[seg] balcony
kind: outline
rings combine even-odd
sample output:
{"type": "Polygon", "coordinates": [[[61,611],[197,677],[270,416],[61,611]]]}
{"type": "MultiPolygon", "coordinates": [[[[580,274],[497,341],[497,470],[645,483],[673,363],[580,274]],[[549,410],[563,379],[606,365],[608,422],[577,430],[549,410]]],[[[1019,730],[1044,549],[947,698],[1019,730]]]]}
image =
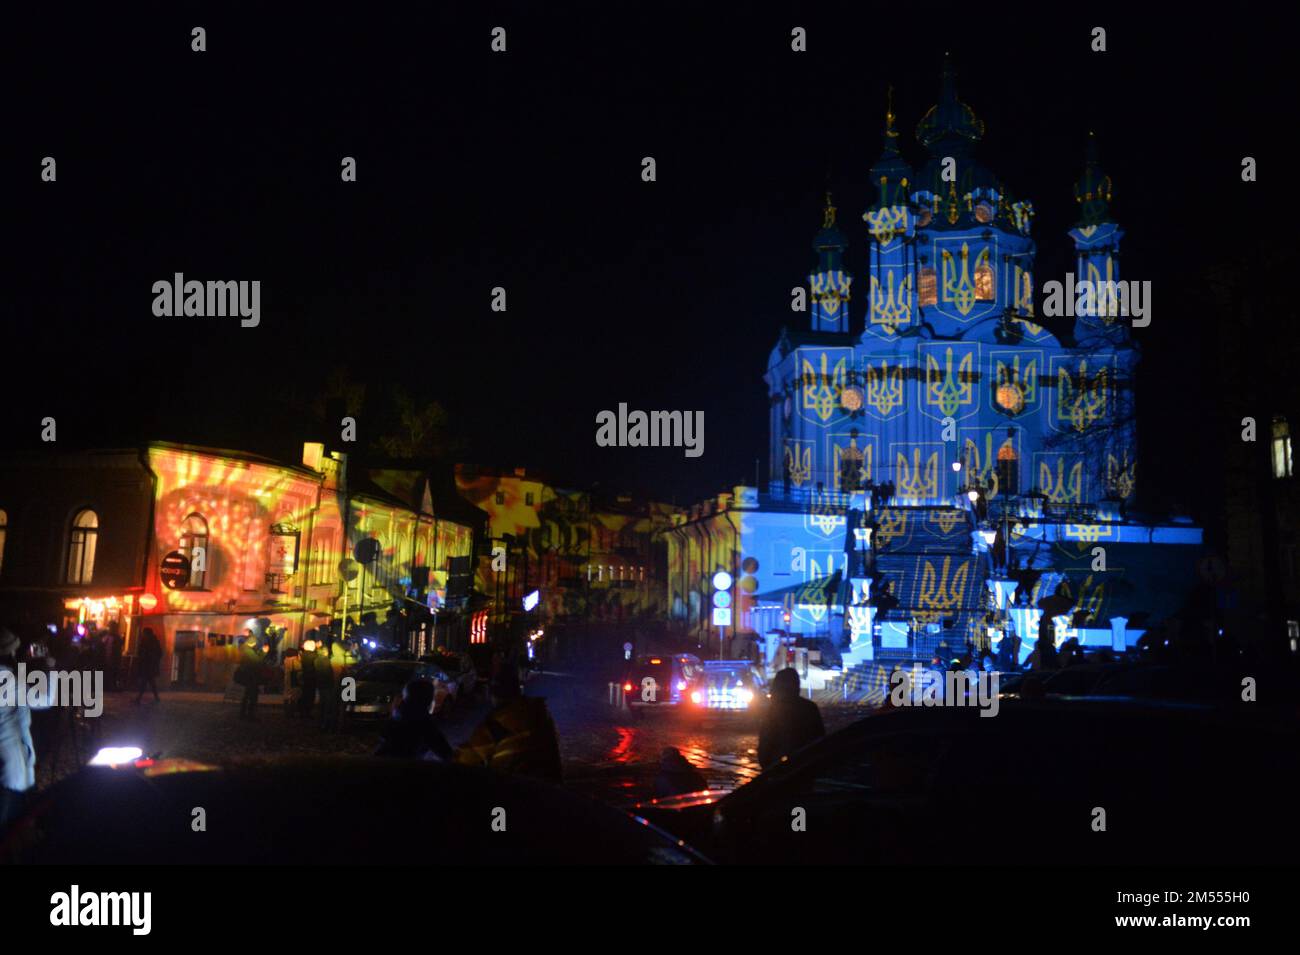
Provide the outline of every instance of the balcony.
{"type": "Polygon", "coordinates": [[[266,585],[269,593],[274,594],[288,594],[290,591],[286,589],[293,579],[294,574],[272,573],[267,573],[265,576],[266,585]]]}

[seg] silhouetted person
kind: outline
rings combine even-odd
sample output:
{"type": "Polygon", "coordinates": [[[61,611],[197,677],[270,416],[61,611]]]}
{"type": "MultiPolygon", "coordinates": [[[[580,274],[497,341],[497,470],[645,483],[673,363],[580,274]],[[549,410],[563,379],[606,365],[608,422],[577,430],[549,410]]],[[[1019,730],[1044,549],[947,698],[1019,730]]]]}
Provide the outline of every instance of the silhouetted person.
{"type": "Polygon", "coordinates": [[[517,666],[508,661],[503,661],[491,686],[493,708],[458,754],[458,762],[560,782],[562,773],[558,734],[545,700],[524,696],[519,683],[517,666]]]}
{"type": "Polygon", "coordinates": [[[333,649],[336,644],[327,637],[327,642],[317,648],[316,659],[316,687],[320,702],[320,730],[330,731],[338,728],[341,703],[340,695],[341,691],[335,676],[333,657],[333,649]]]}
{"type": "Polygon", "coordinates": [[[434,702],[435,688],[431,682],[416,678],[405,685],[401,701],[381,734],[381,741],[374,755],[412,759],[439,759],[448,761],[454,758],[454,752],[438,727],[431,711],[434,702]]]}
{"type": "Polygon", "coordinates": [[[1066,667],[1085,663],[1085,658],[1083,650],[1079,643],[1077,638],[1073,637],[1064,642],[1059,650],[1060,665],[1066,667]]]}
{"type": "Polygon", "coordinates": [[[663,797],[708,790],[708,784],[704,776],[675,747],[667,747],[662,750],[659,770],[655,780],[655,797],[663,797]]]}
{"type": "Polygon", "coordinates": [[[810,743],[825,735],[825,727],[816,703],[799,696],[800,684],[798,673],[793,669],[787,668],[777,672],[772,682],[771,697],[760,727],[758,753],[760,766],[765,769],[810,743]]]}
{"type": "Polygon", "coordinates": [[[318,681],[317,656],[317,642],[313,639],[309,639],[304,642],[299,655],[300,665],[300,690],[297,706],[299,715],[306,718],[310,718],[315,703],[318,681]]]}
{"type": "Polygon", "coordinates": [[[161,643],[151,627],[144,627],[141,632],[141,639],[137,657],[138,679],[138,693],[136,703],[139,704],[147,688],[152,691],[156,702],[160,699],[157,689],[156,682],[163,650],[161,643]]]}
{"type": "Polygon", "coordinates": [[[1058,655],[1055,643],[1055,628],[1051,619],[1045,613],[1040,619],[1038,627],[1038,636],[1035,648],[1028,662],[1035,671],[1041,672],[1058,669],[1059,664],[1058,655]]]}
{"type": "Polygon", "coordinates": [[[250,632],[240,649],[240,662],[235,673],[235,682],[244,687],[240,708],[240,717],[244,719],[255,720],[259,693],[263,655],[254,636],[250,632]]]}
{"type": "Polygon", "coordinates": [[[119,623],[115,620],[109,624],[109,645],[107,657],[107,667],[106,682],[110,690],[117,691],[123,650],[123,639],[120,632],[119,623]]]}

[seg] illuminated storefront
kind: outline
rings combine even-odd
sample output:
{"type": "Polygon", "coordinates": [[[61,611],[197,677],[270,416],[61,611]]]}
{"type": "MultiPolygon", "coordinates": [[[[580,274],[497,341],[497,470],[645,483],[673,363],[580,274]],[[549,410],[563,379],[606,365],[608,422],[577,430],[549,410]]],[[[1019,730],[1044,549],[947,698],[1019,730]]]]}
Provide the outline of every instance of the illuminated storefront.
{"type": "MultiPolygon", "coordinates": [[[[415,626],[396,628],[415,648],[432,646],[434,633],[429,607],[445,607],[448,570],[451,559],[469,560],[474,547],[474,515],[457,497],[455,515],[435,511],[427,492],[428,476],[414,471],[407,477],[415,493],[399,499],[361,474],[349,485],[346,456],[309,443],[298,466],[243,453],[157,442],[137,451],[31,457],[0,469],[0,495],[6,502],[6,564],[0,594],[8,619],[29,629],[72,624],[96,631],[117,622],[133,655],[141,627],[150,626],[164,643],[163,679],[181,685],[225,686],[236,663],[237,644],[249,629],[272,648],[273,659],[300,643],[308,630],[332,625],[339,633],[346,615],[349,637],[370,615],[415,619],[415,626]],[[365,563],[353,559],[362,540],[372,540],[365,563]]],[[[458,636],[449,623],[441,629],[445,642],[458,636]]],[[[468,644],[468,619],[459,642],[468,644]]]]}

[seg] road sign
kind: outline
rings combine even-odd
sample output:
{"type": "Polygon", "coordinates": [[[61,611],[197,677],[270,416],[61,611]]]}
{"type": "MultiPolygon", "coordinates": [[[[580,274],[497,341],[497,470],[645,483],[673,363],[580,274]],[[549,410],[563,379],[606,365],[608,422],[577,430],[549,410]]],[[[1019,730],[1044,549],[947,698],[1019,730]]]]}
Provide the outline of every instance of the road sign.
{"type": "Polygon", "coordinates": [[[188,556],[179,551],[171,551],[161,559],[159,572],[164,586],[173,590],[184,587],[190,582],[191,565],[188,556]]]}
{"type": "Polygon", "coordinates": [[[729,608],[731,605],[731,596],[729,592],[724,590],[714,591],[712,599],[713,604],[715,608],[729,608]]]}
{"type": "Polygon", "coordinates": [[[731,589],[732,583],[732,577],[727,571],[719,571],[713,576],[712,581],[714,589],[720,591],[727,591],[731,589]]]}
{"type": "Polygon", "coordinates": [[[728,607],[714,607],[712,618],[713,625],[720,627],[726,627],[731,625],[731,609],[728,607]]]}

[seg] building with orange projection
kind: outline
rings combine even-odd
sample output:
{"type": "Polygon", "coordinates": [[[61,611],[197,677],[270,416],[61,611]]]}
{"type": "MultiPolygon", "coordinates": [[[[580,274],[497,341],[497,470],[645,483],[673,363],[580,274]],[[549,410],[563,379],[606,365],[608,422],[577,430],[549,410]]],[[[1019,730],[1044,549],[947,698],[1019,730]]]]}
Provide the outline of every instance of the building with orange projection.
{"type": "Polygon", "coordinates": [[[523,611],[523,598],[536,591],[538,602],[531,619],[538,625],[562,622],[589,624],[607,629],[661,621],[666,617],[665,550],[661,534],[669,525],[672,508],[668,505],[562,486],[524,468],[498,470],[457,464],[455,474],[460,495],[490,516],[491,544],[479,555],[474,586],[494,599],[494,622],[500,626],[523,611]]]}
{"type": "Polygon", "coordinates": [[[422,652],[438,642],[459,648],[468,642],[467,601],[448,599],[448,571],[455,559],[468,562],[487,518],[456,499],[449,514],[435,508],[430,475],[409,469],[397,494],[363,470],[350,477],[346,455],[306,443],[301,464],[289,464],[241,452],[156,442],[140,450],[34,455],[0,464],[0,506],[6,518],[0,568],[0,621],[35,637],[46,624],[103,627],[116,620],[132,654],[142,628],[149,625],[164,643],[162,678],[176,685],[223,688],[230,678],[238,640],[250,629],[272,647],[275,660],[313,629],[327,627],[349,635],[382,627],[399,648],[422,652]]]}

